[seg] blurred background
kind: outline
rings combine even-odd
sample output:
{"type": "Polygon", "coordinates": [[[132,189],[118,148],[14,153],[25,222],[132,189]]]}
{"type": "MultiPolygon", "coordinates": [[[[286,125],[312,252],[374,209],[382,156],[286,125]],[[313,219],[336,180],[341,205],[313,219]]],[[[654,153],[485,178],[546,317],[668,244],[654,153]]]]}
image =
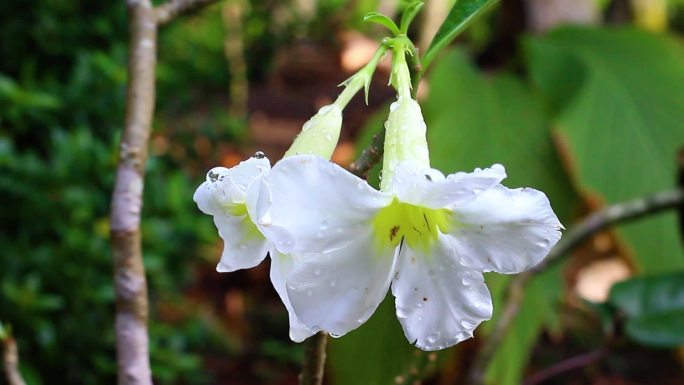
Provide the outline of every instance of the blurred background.
{"type": "MultiPolygon", "coordinates": [[[[232,166],[260,149],[274,162],[283,154],[302,125],[317,109],[335,99],[339,84],[369,59],[386,31],[361,21],[370,10],[398,16],[406,4],[396,0],[224,0],[177,20],[159,30],[157,100],[144,195],[142,233],[151,304],[150,339],[154,379],[157,384],[296,384],[303,350],[288,339],[287,315],[268,279],[268,260],[255,269],[228,274],[215,272],[222,245],[210,217],[199,212],[191,197],[211,166],[232,166]]],[[[439,56],[420,86],[419,95],[428,126],[433,165],[446,173],[503,163],[508,170],[508,187],[531,186],[545,191],[566,227],[602,206],[676,187],[677,154],[684,142],[684,0],[504,0],[439,56]]],[[[3,0],[0,5],[0,322],[18,341],[21,371],[29,385],[115,383],[114,301],[108,217],[120,136],[123,128],[128,32],[125,1],[47,0],[39,1],[3,0]]],[[[490,384],[684,384],[684,283],[684,259],[676,213],[655,216],[595,236],[560,265],[533,279],[519,314],[486,372],[490,384]],[[658,306],[622,306],[646,298],[643,291],[664,292],[658,306]],[[636,282],[622,297],[609,289],[616,282],[643,275],[636,282]],[[548,369],[578,357],[581,363],[549,376],[548,369]]],[[[329,345],[328,385],[459,384],[492,325],[485,322],[474,339],[439,353],[423,353],[407,344],[388,299],[366,325],[329,345]]],[[[375,77],[367,107],[358,96],[345,111],[344,130],[333,160],[346,167],[382,127],[391,94],[386,61],[375,77]]],[[[452,6],[453,0],[429,0],[409,32],[423,51],[452,6]]],[[[501,310],[506,276],[488,275],[496,309],[501,310]]]]}

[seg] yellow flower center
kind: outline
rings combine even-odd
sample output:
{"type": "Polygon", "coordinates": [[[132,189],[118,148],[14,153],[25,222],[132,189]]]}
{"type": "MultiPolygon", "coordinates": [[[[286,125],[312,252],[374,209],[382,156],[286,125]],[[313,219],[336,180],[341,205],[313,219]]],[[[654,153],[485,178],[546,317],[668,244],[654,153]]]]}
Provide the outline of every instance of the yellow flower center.
{"type": "Polygon", "coordinates": [[[375,237],[375,242],[378,247],[397,247],[404,238],[410,248],[419,248],[427,249],[438,238],[439,232],[446,233],[452,227],[451,212],[447,209],[432,209],[401,202],[395,198],[391,204],[381,209],[373,220],[373,225],[375,237]]]}

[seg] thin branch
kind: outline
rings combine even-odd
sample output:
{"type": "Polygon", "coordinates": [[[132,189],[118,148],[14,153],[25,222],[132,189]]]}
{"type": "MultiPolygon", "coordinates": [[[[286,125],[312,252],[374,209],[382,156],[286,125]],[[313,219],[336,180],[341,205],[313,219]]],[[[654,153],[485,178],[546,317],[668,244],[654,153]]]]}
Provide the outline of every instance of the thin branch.
{"type": "Polygon", "coordinates": [[[540,384],[553,377],[571,370],[586,366],[596,362],[602,359],[606,356],[607,352],[605,349],[601,348],[600,349],[572,357],[555,364],[536,373],[523,381],[523,385],[535,385],[540,384]]]}
{"type": "Polygon", "coordinates": [[[522,303],[524,296],[524,288],[532,277],[545,271],[559,261],[572,250],[583,243],[586,239],[612,225],[623,223],[672,209],[681,208],[684,203],[684,190],[676,189],[658,193],[638,199],[609,206],[589,216],[566,233],[541,263],[532,269],[513,278],[508,287],[505,300],[505,308],[489,336],[475,358],[469,377],[470,385],[483,384],[486,369],[494,356],[496,349],[502,342],[508,330],[513,323],[522,303]]]}
{"type": "Polygon", "coordinates": [[[128,0],[130,26],[128,72],[129,79],[127,89],[125,127],[121,141],[119,159],[111,207],[111,243],[114,261],[114,273],[116,304],[116,324],[118,379],[119,385],[152,385],[148,345],[148,308],[147,287],[141,247],[140,220],[145,167],[149,137],[154,109],[157,30],[155,11],[150,0],[128,0]]]}
{"type": "Polygon", "coordinates": [[[323,381],[326,356],[326,350],[328,335],[324,332],[319,332],[308,339],[305,343],[305,356],[299,380],[300,385],[321,385],[323,381]]]}
{"type": "Polygon", "coordinates": [[[26,384],[19,370],[19,357],[17,345],[15,339],[8,333],[0,338],[3,348],[2,356],[5,375],[8,385],[26,385],[26,384]]]}
{"type": "Polygon", "coordinates": [[[188,13],[215,2],[217,0],[170,0],[156,7],[155,11],[156,17],[156,23],[160,26],[166,24],[182,14],[188,13]]]}
{"type": "Polygon", "coordinates": [[[371,143],[368,147],[364,149],[357,159],[350,165],[350,171],[355,175],[366,180],[370,171],[382,158],[384,151],[385,130],[383,128],[380,132],[374,135],[371,143]]]}

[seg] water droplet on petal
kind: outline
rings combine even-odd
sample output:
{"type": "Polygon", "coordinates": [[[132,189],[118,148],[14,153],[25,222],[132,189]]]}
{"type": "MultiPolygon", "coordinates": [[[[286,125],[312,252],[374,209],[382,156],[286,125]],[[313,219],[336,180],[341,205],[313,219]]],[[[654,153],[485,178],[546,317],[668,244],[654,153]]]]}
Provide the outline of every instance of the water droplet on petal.
{"type": "Polygon", "coordinates": [[[322,274],[322,270],[319,268],[317,268],[316,270],[315,268],[314,275],[319,276],[322,274]]]}
{"type": "Polygon", "coordinates": [[[261,159],[265,158],[265,156],[264,152],[260,151],[259,151],[255,152],[255,153],[253,157],[257,159],[261,159]]]}
{"type": "Polygon", "coordinates": [[[328,227],[328,221],[326,220],[322,220],[320,226],[320,230],[326,230],[328,227]]]}
{"type": "Polygon", "coordinates": [[[436,273],[434,269],[429,269],[428,271],[428,275],[430,276],[434,276],[436,273]]]}

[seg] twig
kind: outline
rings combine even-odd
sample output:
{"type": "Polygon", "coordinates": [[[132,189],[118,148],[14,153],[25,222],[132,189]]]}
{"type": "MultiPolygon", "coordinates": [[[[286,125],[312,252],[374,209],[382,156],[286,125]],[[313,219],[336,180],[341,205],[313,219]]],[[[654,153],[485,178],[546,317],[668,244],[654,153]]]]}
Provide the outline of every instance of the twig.
{"type": "Polygon", "coordinates": [[[305,343],[305,356],[299,380],[300,385],[321,385],[323,381],[326,356],[326,350],[328,335],[324,332],[319,332],[308,339],[305,343]]]}
{"type": "Polygon", "coordinates": [[[191,12],[205,6],[215,2],[217,0],[170,0],[156,7],[155,11],[156,17],[156,23],[160,26],[166,24],[180,15],[186,13],[191,12]]]}
{"type": "Polygon", "coordinates": [[[383,128],[380,132],[374,135],[370,145],[364,149],[357,159],[350,165],[350,171],[355,175],[366,180],[370,171],[382,158],[384,151],[385,130],[383,128]]]}
{"type": "Polygon", "coordinates": [[[229,93],[230,99],[229,112],[231,117],[241,122],[246,121],[248,109],[248,97],[249,87],[247,79],[247,65],[244,53],[242,18],[245,11],[245,0],[230,0],[225,2],[222,7],[222,15],[224,27],[224,53],[227,60],[230,80],[230,86],[229,93]]]}
{"type": "Polygon", "coordinates": [[[532,269],[513,278],[508,287],[506,294],[505,307],[490,335],[478,353],[470,370],[469,383],[475,385],[483,383],[486,369],[514,320],[518,312],[524,297],[524,287],[532,277],[546,270],[562,259],[565,255],[591,236],[608,227],[615,224],[623,223],[671,209],[680,208],[684,203],[684,190],[676,189],[657,193],[634,200],[609,206],[589,216],[567,232],[550,252],[543,262],[532,269]]]}
{"type": "MultiPolygon", "coordinates": [[[[3,352],[2,356],[5,375],[8,385],[24,385],[26,384],[19,370],[19,358],[17,345],[15,340],[9,332],[5,332],[4,335],[0,336],[0,342],[2,342],[3,348],[3,352]]],[[[2,329],[2,325],[0,325],[0,329],[2,329]]]]}
{"type": "Polygon", "coordinates": [[[149,359],[147,322],[148,318],[147,286],[141,250],[140,217],[142,206],[142,196],[147,148],[154,108],[157,31],[155,11],[150,0],[128,1],[130,24],[130,42],[128,68],[129,78],[126,100],[126,124],[120,145],[120,155],[111,207],[111,240],[114,262],[114,274],[116,301],[116,320],[118,383],[122,385],[152,384],[149,359]]]}
{"type": "Polygon", "coordinates": [[[149,340],[147,327],[149,308],[147,294],[147,285],[142,255],[140,225],[145,168],[148,150],[148,145],[155,104],[155,84],[156,52],[158,25],[164,24],[180,14],[210,2],[206,0],[200,1],[171,0],[155,9],[150,0],[127,0],[129,19],[129,47],[128,70],[129,79],[127,88],[125,126],[121,142],[114,189],[112,197],[110,222],[111,232],[111,244],[114,262],[114,278],[116,302],[116,330],[118,377],[118,385],[152,385],[149,355],[149,340]]]}
{"type": "Polygon", "coordinates": [[[536,373],[523,381],[523,385],[537,385],[555,376],[568,371],[589,365],[604,358],[607,352],[604,348],[599,349],[570,358],[555,364],[536,373]]]}

